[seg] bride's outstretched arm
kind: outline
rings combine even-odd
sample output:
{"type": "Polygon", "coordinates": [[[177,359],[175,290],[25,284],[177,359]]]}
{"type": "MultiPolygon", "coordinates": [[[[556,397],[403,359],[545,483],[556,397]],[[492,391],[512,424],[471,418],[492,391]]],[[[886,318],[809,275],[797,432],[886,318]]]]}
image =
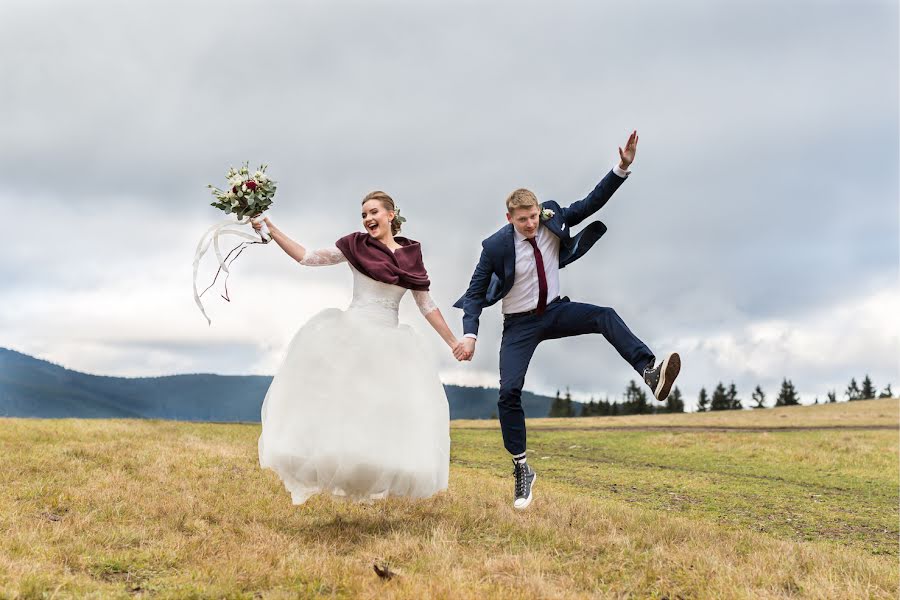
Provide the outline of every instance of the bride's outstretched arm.
{"type": "MultiPolygon", "coordinates": [[[[279,229],[267,218],[263,220],[268,227],[272,238],[287,254],[299,262],[303,260],[306,255],[306,251],[305,247],[291,239],[279,229]]],[[[261,224],[251,220],[253,228],[259,231],[261,224]]]]}
{"type": "Polygon", "coordinates": [[[429,292],[425,291],[412,291],[413,297],[420,311],[428,322],[447,344],[451,349],[455,349],[459,342],[456,337],[450,329],[440,311],[432,300],[429,292]]]}

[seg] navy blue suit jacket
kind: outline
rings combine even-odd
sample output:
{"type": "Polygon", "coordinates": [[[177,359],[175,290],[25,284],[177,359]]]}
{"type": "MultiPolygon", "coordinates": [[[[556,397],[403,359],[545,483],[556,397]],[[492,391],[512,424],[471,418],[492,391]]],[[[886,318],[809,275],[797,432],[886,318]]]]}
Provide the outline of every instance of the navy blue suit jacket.
{"type": "MultiPolygon", "coordinates": [[[[508,224],[482,242],[482,252],[466,292],[453,306],[464,310],[463,323],[464,333],[477,334],[480,316],[483,309],[496,303],[508,294],[515,280],[515,253],[513,224],[508,224]]],[[[555,213],[550,219],[542,221],[542,225],[560,238],[559,267],[563,268],[583,256],[606,231],[606,227],[601,221],[595,221],[573,236],[569,230],[602,208],[625,179],[610,171],[596,186],[587,197],[566,207],[561,207],[557,202],[550,200],[542,203],[542,209],[550,209],[555,213]]]]}

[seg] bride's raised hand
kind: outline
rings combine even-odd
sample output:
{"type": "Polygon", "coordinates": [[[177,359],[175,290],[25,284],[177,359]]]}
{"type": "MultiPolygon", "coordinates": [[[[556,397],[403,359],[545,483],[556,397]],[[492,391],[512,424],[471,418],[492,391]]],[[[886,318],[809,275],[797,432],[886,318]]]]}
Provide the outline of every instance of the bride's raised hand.
{"type": "Polygon", "coordinates": [[[274,228],[268,218],[262,215],[257,215],[259,216],[249,219],[250,223],[253,228],[260,236],[262,243],[267,243],[273,239],[272,232],[274,228]]]}

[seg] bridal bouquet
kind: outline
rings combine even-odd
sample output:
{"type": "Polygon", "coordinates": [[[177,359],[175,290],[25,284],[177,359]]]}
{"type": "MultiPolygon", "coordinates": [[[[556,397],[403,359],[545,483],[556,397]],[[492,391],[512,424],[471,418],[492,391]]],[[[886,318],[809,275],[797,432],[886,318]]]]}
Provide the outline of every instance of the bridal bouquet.
{"type": "MultiPolygon", "coordinates": [[[[276,189],[276,182],[272,181],[266,174],[267,165],[261,165],[251,177],[249,173],[249,163],[245,162],[240,169],[230,168],[226,174],[228,184],[225,191],[212,185],[208,185],[216,199],[211,205],[222,210],[227,214],[234,213],[238,219],[243,219],[248,216],[257,217],[267,210],[271,205],[276,189]]],[[[268,231],[264,224],[260,234],[264,242],[269,241],[268,231]]]]}
{"type": "Polygon", "coordinates": [[[233,214],[237,219],[232,218],[212,226],[205,232],[197,246],[193,264],[194,299],[204,317],[211,323],[199,298],[213,286],[223,270],[226,274],[224,300],[230,301],[227,290],[227,278],[230,273],[229,266],[249,244],[267,243],[272,239],[264,222],[258,236],[231,227],[250,224],[251,219],[259,220],[272,204],[276,188],[276,182],[270,179],[266,173],[267,165],[263,164],[251,175],[249,169],[249,163],[245,162],[240,168],[230,167],[226,174],[227,184],[223,190],[212,185],[207,186],[217,200],[210,205],[223,211],[227,215],[233,214]],[[203,292],[198,293],[197,284],[197,275],[200,261],[207,251],[212,244],[218,261],[219,268],[213,281],[203,292]],[[250,241],[241,243],[223,257],[220,247],[219,238],[225,235],[233,235],[250,241]]]}

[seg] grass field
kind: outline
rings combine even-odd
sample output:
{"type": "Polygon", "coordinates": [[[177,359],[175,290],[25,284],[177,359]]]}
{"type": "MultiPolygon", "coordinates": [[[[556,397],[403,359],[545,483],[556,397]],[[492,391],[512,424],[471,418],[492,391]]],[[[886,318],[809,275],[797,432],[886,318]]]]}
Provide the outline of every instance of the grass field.
{"type": "Polygon", "coordinates": [[[257,598],[588,598],[896,598],[899,591],[898,504],[898,400],[892,399],[750,412],[532,421],[529,425],[530,461],[538,472],[535,504],[522,514],[511,509],[511,469],[494,422],[454,422],[450,490],[426,501],[391,500],[359,505],[319,497],[295,508],[274,473],[259,469],[256,454],[257,425],[198,424],[156,421],[0,420],[0,598],[136,597],[257,598]],[[381,580],[372,569],[376,561],[399,573],[392,580],[381,580]]]}

